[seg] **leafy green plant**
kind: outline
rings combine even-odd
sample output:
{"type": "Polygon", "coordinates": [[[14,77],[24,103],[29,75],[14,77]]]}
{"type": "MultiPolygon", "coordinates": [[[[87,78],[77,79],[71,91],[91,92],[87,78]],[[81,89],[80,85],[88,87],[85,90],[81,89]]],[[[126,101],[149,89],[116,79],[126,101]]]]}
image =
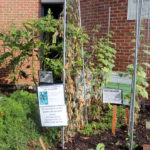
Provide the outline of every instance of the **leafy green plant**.
{"type": "Polygon", "coordinates": [[[63,54],[62,56],[63,51],[62,49],[63,45],[62,40],[62,33],[63,29],[62,22],[62,18],[61,18],[58,20],[54,19],[54,18],[51,13],[51,12],[50,8],[48,11],[48,15],[39,19],[33,23],[33,28],[37,29],[43,36],[42,43],[43,44],[39,47],[42,51],[42,55],[38,55],[38,56],[41,61],[43,70],[52,70],[54,75],[54,78],[60,80],[60,79],[62,72],[63,65],[62,60],[63,54]]]}
{"type": "Polygon", "coordinates": [[[37,98],[36,94],[32,94],[25,91],[17,91],[10,95],[10,97],[2,96],[2,100],[0,102],[0,131],[0,149],[7,150],[13,149],[18,150],[23,149],[21,150],[28,149],[28,146],[35,147],[33,148],[41,149],[41,145],[39,144],[39,140],[40,136],[45,141],[46,145],[52,145],[59,141],[58,132],[59,132],[57,128],[53,129],[54,128],[47,129],[44,133],[43,131],[40,124],[39,115],[38,111],[37,98]]]}
{"type": "MultiPolygon", "coordinates": [[[[115,60],[115,55],[116,51],[113,47],[115,46],[115,43],[111,42],[110,39],[112,36],[113,32],[112,32],[106,37],[102,37],[98,39],[93,38],[93,45],[91,46],[92,54],[93,54],[92,58],[93,60],[91,66],[95,66],[92,69],[93,72],[96,78],[100,79],[102,86],[103,84],[106,78],[111,74],[112,69],[115,65],[114,66],[115,60]]],[[[93,31],[98,32],[99,27],[98,25],[97,28],[93,31]]]]}
{"type": "MultiPolygon", "coordinates": [[[[87,79],[93,90],[92,91],[90,94],[91,94],[91,100],[90,105],[94,105],[93,106],[89,108],[93,110],[93,112],[97,112],[98,113],[93,116],[97,119],[98,119],[100,115],[99,111],[101,111],[103,106],[101,99],[101,97],[102,87],[103,87],[105,82],[107,78],[108,80],[114,66],[115,60],[115,56],[116,50],[114,49],[115,43],[111,42],[110,38],[111,38],[113,33],[109,33],[111,34],[105,37],[95,38],[97,37],[96,34],[98,31],[100,27],[98,24],[94,30],[93,28],[93,41],[92,39],[93,44],[91,47],[91,56],[88,60],[89,64],[88,64],[90,72],[89,75],[90,73],[91,78],[87,79]]],[[[89,116],[91,115],[92,117],[92,114],[89,114],[89,116]]]]}
{"type": "MultiPolygon", "coordinates": [[[[84,126],[84,130],[80,130],[80,133],[88,135],[92,135],[99,134],[99,133],[107,130],[111,130],[112,126],[112,117],[113,111],[112,106],[109,110],[108,108],[108,111],[103,114],[105,115],[101,115],[99,120],[96,122],[97,121],[93,121],[87,125],[84,126]]],[[[123,107],[124,106],[118,106],[117,109],[117,115],[116,128],[119,128],[123,126],[125,122],[125,111],[123,107]]]]}
{"type": "MultiPolygon", "coordinates": [[[[99,143],[96,148],[96,150],[105,150],[105,145],[103,143],[99,143]]],[[[90,150],[95,150],[93,149],[87,149],[90,150]]]]}
{"type": "MultiPolygon", "coordinates": [[[[130,143],[129,142],[130,138],[129,134],[128,134],[125,140],[126,140],[127,144],[126,142],[126,147],[129,148],[130,148],[130,143]]],[[[133,143],[133,148],[134,150],[137,146],[138,148],[138,145],[134,140],[133,143]]],[[[135,134],[134,137],[135,139],[135,134]]]]}
{"type": "Polygon", "coordinates": [[[99,143],[96,148],[96,150],[105,150],[105,145],[103,143],[99,143]]]}
{"type": "MultiPolygon", "coordinates": [[[[145,69],[150,67],[149,61],[148,63],[145,58],[150,56],[150,53],[147,48],[149,47],[145,45],[144,40],[145,37],[144,34],[141,34],[140,37],[139,44],[138,59],[137,64],[136,81],[136,93],[135,91],[136,96],[135,107],[136,108],[135,113],[135,124],[138,116],[138,112],[140,111],[140,104],[141,104],[143,99],[148,99],[148,93],[147,89],[149,85],[147,78],[147,69],[145,69]]],[[[129,64],[127,67],[127,70],[130,75],[133,76],[134,72],[134,68],[133,64],[129,64]]],[[[131,98],[131,94],[129,94],[125,96],[126,98],[130,100],[131,98]]],[[[133,43],[135,43],[135,40],[132,40],[133,43]]],[[[133,57],[136,54],[132,54],[133,57]]],[[[142,32],[143,28],[141,31],[142,32]]]]}
{"type": "Polygon", "coordinates": [[[146,135],[147,142],[148,141],[150,141],[150,136],[146,135]]]}
{"type": "Polygon", "coordinates": [[[3,52],[1,56],[0,57],[0,65],[4,65],[5,67],[9,69],[10,76],[13,81],[14,81],[16,85],[20,77],[21,78],[27,78],[32,75],[33,82],[36,84],[37,80],[36,81],[34,66],[36,62],[36,57],[38,57],[41,62],[43,66],[43,70],[50,70],[54,71],[54,75],[57,77],[61,75],[62,65],[61,59],[62,57],[62,45],[61,40],[57,40],[58,35],[60,38],[59,24],[58,20],[54,19],[52,15],[51,16],[51,12],[49,9],[48,15],[37,20],[28,21],[24,23],[23,23],[21,27],[12,26],[6,31],[1,31],[0,34],[0,38],[3,42],[3,52]],[[26,62],[30,62],[31,60],[31,64],[26,65],[26,69],[30,69],[31,73],[24,72],[25,68],[23,67],[26,62]],[[45,38],[41,41],[41,34],[43,34],[45,38]],[[40,50],[42,50],[42,54],[41,55],[40,50]],[[56,67],[56,72],[55,70],[56,67]]]}

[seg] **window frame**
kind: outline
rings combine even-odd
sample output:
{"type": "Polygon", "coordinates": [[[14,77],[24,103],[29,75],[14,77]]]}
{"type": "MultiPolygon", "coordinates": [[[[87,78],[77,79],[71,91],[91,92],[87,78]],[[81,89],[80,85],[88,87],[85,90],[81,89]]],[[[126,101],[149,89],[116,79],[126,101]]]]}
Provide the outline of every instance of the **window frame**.
{"type": "Polygon", "coordinates": [[[64,3],[64,0],[41,0],[42,5],[43,4],[50,3],[64,3]]]}

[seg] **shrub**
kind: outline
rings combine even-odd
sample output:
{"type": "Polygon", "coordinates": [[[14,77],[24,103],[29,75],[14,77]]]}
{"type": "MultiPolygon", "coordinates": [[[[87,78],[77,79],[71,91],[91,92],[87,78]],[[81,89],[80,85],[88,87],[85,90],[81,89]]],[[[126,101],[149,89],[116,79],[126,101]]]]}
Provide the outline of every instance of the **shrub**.
{"type": "Polygon", "coordinates": [[[51,128],[47,129],[44,133],[40,124],[38,109],[37,98],[36,94],[32,94],[25,91],[17,91],[10,95],[10,97],[2,96],[2,100],[0,102],[0,149],[7,150],[20,150],[27,149],[28,146],[36,147],[37,149],[41,147],[39,143],[39,139],[40,137],[44,140],[47,145],[50,144],[50,145],[54,144],[59,141],[58,140],[58,129],[56,128],[51,128]]]}

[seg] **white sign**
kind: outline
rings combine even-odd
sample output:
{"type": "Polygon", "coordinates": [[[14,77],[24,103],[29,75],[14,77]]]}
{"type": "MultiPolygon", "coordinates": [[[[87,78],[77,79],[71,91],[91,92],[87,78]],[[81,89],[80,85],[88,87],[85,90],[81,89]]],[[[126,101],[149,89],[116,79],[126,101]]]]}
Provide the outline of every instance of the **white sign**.
{"type": "MultiPolygon", "coordinates": [[[[130,20],[135,20],[136,18],[136,0],[128,0],[128,10],[127,19],[130,20]]],[[[143,0],[142,12],[141,16],[143,17],[141,18],[148,18],[148,8],[150,4],[150,0],[143,0]]]]}
{"type": "Polygon", "coordinates": [[[109,103],[118,104],[122,104],[122,91],[121,90],[113,89],[103,89],[103,103],[109,103]]]}
{"type": "Polygon", "coordinates": [[[45,107],[40,107],[41,122],[42,126],[50,127],[57,126],[67,126],[67,114],[66,107],[64,104],[63,106],[59,106],[45,107]]]}
{"type": "Polygon", "coordinates": [[[53,84],[55,85],[50,85],[38,86],[37,88],[39,104],[40,113],[41,121],[42,126],[50,127],[55,126],[67,126],[67,114],[65,102],[64,97],[64,89],[63,84],[53,84]]]}

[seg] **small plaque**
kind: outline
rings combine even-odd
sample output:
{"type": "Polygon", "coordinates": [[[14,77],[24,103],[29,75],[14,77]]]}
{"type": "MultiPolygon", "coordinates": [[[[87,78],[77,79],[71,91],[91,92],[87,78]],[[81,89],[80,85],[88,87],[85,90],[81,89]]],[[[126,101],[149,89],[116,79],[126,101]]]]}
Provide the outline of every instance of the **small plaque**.
{"type": "Polygon", "coordinates": [[[41,71],[40,69],[39,74],[39,82],[42,83],[53,83],[53,76],[52,71],[41,71]]]}
{"type": "Polygon", "coordinates": [[[107,103],[118,104],[122,104],[122,90],[112,89],[103,89],[103,103],[107,103]]]}

